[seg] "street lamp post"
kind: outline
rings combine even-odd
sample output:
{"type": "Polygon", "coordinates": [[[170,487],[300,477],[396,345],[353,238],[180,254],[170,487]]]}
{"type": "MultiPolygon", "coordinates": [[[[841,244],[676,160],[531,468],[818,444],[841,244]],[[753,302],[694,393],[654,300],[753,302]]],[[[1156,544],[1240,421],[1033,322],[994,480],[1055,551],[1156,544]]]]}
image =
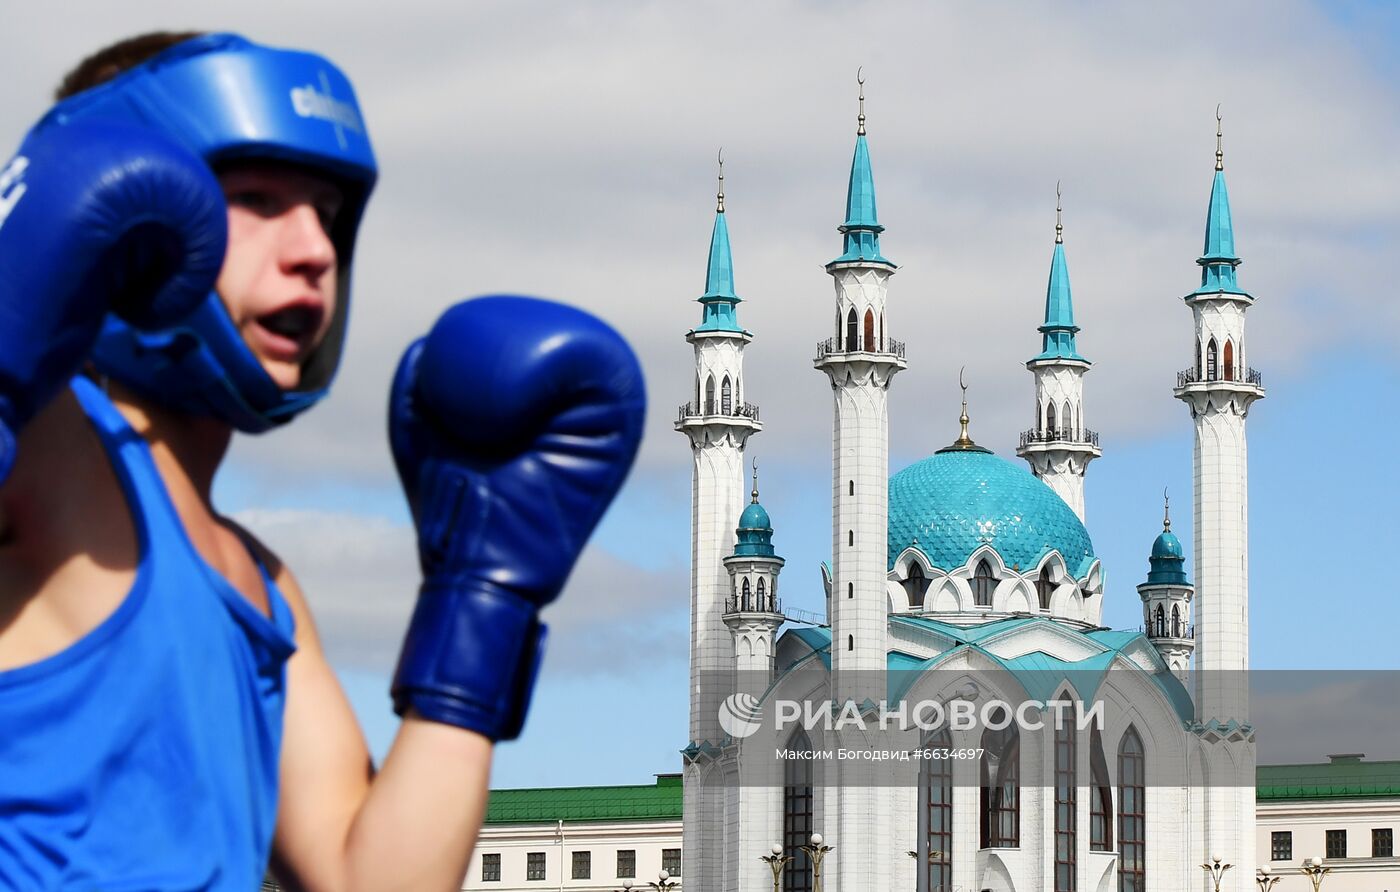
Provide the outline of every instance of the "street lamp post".
{"type": "Polygon", "coordinates": [[[679,886],[679,882],[671,879],[669,872],[663,869],[659,872],[657,881],[649,882],[644,885],[635,886],[630,879],[624,880],[621,892],[630,892],[633,888],[654,890],[654,892],[670,892],[679,886]]]}
{"type": "Polygon", "coordinates": [[[1214,892],[1220,892],[1221,882],[1224,875],[1233,865],[1226,863],[1222,863],[1222,859],[1218,855],[1212,854],[1211,859],[1211,863],[1201,865],[1201,867],[1211,875],[1214,885],[1214,892]]]}
{"type": "Polygon", "coordinates": [[[760,859],[769,865],[773,876],[773,892],[781,892],[780,888],[783,871],[786,865],[795,859],[783,854],[783,847],[779,844],[774,844],[771,849],[771,854],[764,856],[760,856],[760,859]]]}
{"type": "Polygon", "coordinates": [[[1304,874],[1308,876],[1312,883],[1315,892],[1319,892],[1324,876],[1331,872],[1331,868],[1322,867],[1322,858],[1315,857],[1305,861],[1301,869],[1304,874]]]}
{"type": "Polygon", "coordinates": [[[824,856],[835,849],[834,847],[823,844],[823,838],[820,833],[813,833],[810,838],[810,844],[798,847],[808,855],[813,867],[813,892],[822,892],[821,877],[821,867],[824,856]]]}
{"type": "Polygon", "coordinates": [[[1271,876],[1269,867],[1265,866],[1258,868],[1256,875],[1256,882],[1259,886],[1260,892],[1270,892],[1273,888],[1281,879],[1281,877],[1271,876]]]}

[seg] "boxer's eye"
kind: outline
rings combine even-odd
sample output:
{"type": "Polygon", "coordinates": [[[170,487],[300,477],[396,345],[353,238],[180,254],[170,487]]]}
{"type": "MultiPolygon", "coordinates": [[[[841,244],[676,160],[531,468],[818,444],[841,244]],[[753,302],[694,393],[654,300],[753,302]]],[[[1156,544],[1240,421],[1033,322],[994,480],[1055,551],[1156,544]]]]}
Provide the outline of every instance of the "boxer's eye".
{"type": "Polygon", "coordinates": [[[279,202],[271,193],[262,190],[250,189],[231,191],[225,195],[227,204],[231,207],[238,207],[249,211],[260,216],[273,216],[278,212],[279,202]]]}

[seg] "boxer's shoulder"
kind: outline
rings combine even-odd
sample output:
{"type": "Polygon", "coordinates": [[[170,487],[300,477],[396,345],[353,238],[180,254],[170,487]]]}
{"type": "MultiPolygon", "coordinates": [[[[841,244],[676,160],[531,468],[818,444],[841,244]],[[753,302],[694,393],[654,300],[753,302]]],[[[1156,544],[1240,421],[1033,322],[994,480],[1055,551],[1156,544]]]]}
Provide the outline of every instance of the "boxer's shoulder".
{"type": "Polygon", "coordinates": [[[21,434],[22,445],[12,474],[0,490],[0,509],[7,527],[0,553],[0,670],[28,664],[63,650],[96,627],[120,605],[135,579],[140,544],[123,489],[101,442],[72,393],[64,392],[47,406],[21,434]]]}

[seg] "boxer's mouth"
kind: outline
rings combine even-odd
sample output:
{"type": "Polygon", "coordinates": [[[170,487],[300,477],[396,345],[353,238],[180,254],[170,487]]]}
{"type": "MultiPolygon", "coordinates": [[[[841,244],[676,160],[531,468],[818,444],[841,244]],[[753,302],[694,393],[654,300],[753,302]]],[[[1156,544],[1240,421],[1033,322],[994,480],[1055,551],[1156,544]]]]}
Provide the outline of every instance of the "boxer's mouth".
{"type": "Polygon", "coordinates": [[[324,318],[324,307],[317,303],[296,303],[259,317],[255,320],[263,335],[262,340],[264,348],[276,358],[287,360],[299,359],[313,348],[324,318]]]}

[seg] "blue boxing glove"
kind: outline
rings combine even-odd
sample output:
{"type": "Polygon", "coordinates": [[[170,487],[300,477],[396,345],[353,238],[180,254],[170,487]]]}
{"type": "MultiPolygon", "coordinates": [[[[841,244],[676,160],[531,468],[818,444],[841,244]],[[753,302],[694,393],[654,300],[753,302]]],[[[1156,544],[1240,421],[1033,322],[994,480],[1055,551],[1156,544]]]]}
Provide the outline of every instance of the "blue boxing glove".
{"type": "Polygon", "coordinates": [[[169,139],[146,129],[97,121],[61,124],[45,119],[26,138],[16,155],[0,171],[0,483],[6,478],[14,461],[18,432],[78,370],[96,340],[103,317],[110,309],[138,326],[159,324],[186,314],[209,294],[221,269],[226,245],[227,212],[219,184],[204,161],[169,139]]]}
{"type": "Polygon", "coordinates": [[[396,711],[477,731],[494,740],[515,738],[522,728],[545,636],[537,611],[557,597],[589,535],[621,485],[639,446],[645,411],[644,383],[637,359],[620,335],[595,317],[561,304],[523,297],[497,296],[463,302],[446,311],[427,336],[410,346],[398,368],[390,397],[389,424],[392,451],[418,530],[423,582],[391,689],[396,711]]]}

